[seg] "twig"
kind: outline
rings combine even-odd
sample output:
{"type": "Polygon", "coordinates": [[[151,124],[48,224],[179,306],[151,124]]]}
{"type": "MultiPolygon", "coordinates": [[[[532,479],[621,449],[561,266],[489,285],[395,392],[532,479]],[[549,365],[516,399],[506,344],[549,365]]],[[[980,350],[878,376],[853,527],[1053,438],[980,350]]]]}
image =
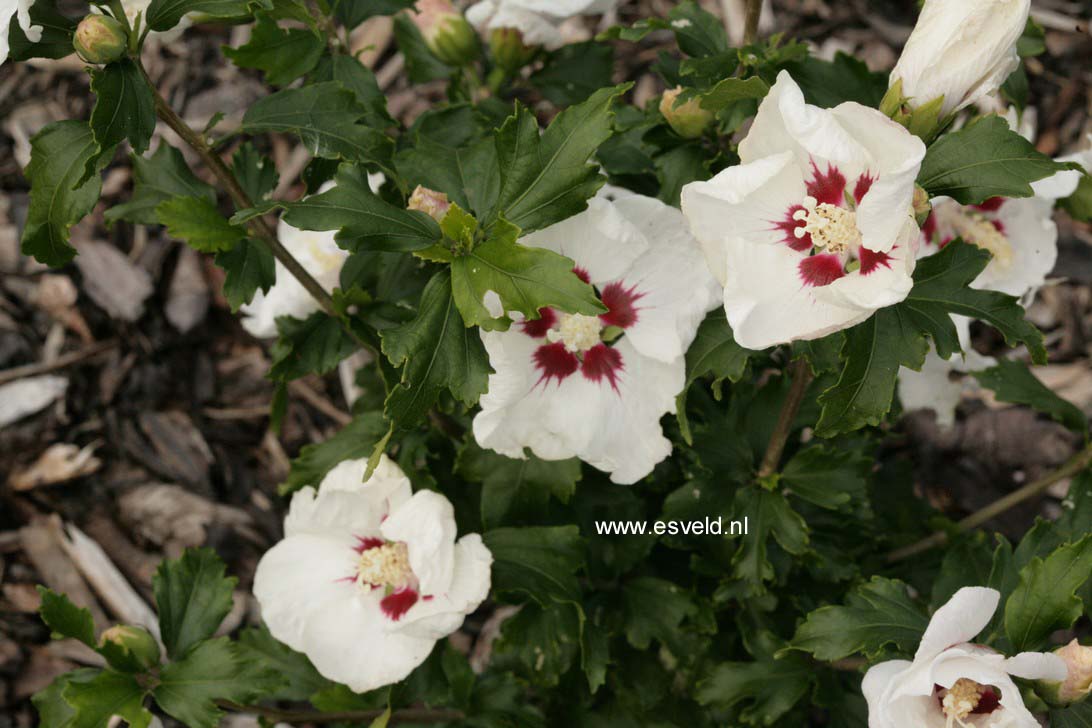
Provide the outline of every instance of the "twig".
{"type": "Polygon", "coordinates": [[[51,361],[17,367],[0,371],[0,386],[24,378],[53,372],[81,362],[118,346],[116,339],[93,344],[82,349],[62,355],[51,361]]]}
{"type": "MultiPolygon", "coordinates": [[[[296,723],[300,724],[304,723],[363,722],[374,720],[386,711],[380,710],[324,712],[302,710],[283,710],[262,706],[248,706],[217,699],[217,704],[222,708],[232,711],[257,715],[277,722],[296,723]]],[[[393,711],[387,724],[408,723],[440,723],[456,721],[465,718],[465,714],[460,710],[443,709],[407,708],[393,711]]]]}
{"type": "MultiPolygon", "coordinates": [[[[1073,477],[1092,464],[1092,444],[1091,443],[1056,470],[991,503],[956,523],[956,531],[962,533],[977,527],[1019,504],[1041,493],[1054,484],[1068,477],[1073,477]]],[[[905,559],[946,543],[948,539],[948,532],[937,532],[915,543],[895,550],[888,554],[886,559],[889,563],[905,559]]]]}
{"type": "MultiPolygon", "coordinates": [[[[193,149],[217,178],[239,211],[254,208],[254,203],[222,159],[209,145],[202,135],[190,127],[169,105],[152,82],[142,65],[138,63],[141,74],[153,93],[157,115],[193,149]]],[[[257,238],[268,246],[273,255],[319,304],[328,315],[342,322],[346,331],[355,342],[362,347],[373,349],[372,345],[360,338],[345,321],[330,295],[323,287],[278,240],[274,230],[265,219],[259,216],[253,219],[250,223],[257,238]]]]}
{"type": "Polygon", "coordinates": [[[744,36],[744,45],[750,45],[756,42],[758,33],[758,28],[764,0],[747,0],[744,36]]]}
{"type": "Polygon", "coordinates": [[[758,472],[758,478],[765,478],[776,472],[795,419],[813,375],[805,358],[800,358],[792,363],[788,374],[792,380],[790,390],[781,408],[778,419],[758,472]]]}

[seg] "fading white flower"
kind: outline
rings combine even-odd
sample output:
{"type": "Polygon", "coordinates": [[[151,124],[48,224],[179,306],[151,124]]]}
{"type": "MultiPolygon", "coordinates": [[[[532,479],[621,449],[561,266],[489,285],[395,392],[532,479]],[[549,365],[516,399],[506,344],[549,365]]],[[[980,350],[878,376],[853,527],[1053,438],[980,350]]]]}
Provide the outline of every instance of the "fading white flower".
{"type": "Polygon", "coordinates": [[[529,46],[540,46],[553,51],[565,44],[565,38],[560,26],[567,19],[573,16],[603,14],[613,9],[620,0],[481,0],[470,7],[466,12],[466,19],[481,32],[504,29],[517,29],[522,35],[522,41],[529,46]]]}
{"type": "Polygon", "coordinates": [[[750,131],[739,147],[741,164],[724,170],[709,181],[688,183],[682,190],[682,208],[697,239],[702,243],[710,269],[724,285],[724,308],[739,344],[755,350],[799,339],[815,339],[864,321],[878,309],[902,301],[911,289],[918,233],[913,210],[914,182],[926,149],[920,140],[876,110],[848,102],[829,110],[806,104],[802,92],[787,72],[782,72],[761,105],[750,131]]]}
{"type": "Polygon", "coordinates": [[[457,539],[453,507],[444,496],[429,490],[412,493],[410,483],[396,464],[383,456],[374,474],[362,484],[366,460],[343,461],[325,476],[318,491],[307,487],[294,496],[285,523],[285,538],[263,556],[256,570],[253,591],[261,607],[262,617],[275,638],[307,656],[322,675],[361,693],[402,680],[428,657],[436,641],[455,631],[489,594],[492,557],[477,533],[457,539]]]}
{"type": "MultiPolygon", "coordinates": [[[[275,282],[268,292],[257,290],[251,302],[242,306],[240,310],[243,315],[242,324],[249,333],[259,339],[277,336],[276,319],[282,316],[304,318],[320,310],[320,305],[278,260],[275,270],[275,282]]],[[[335,240],[336,231],[306,231],[293,227],[282,219],[277,228],[278,240],[329,293],[338,286],[341,269],[350,253],[338,246],[335,240]]],[[[369,187],[376,193],[385,180],[381,173],[368,174],[369,187]]],[[[319,188],[322,193],[334,185],[331,181],[319,188]]]]}
{"type": "Polygon", "coordinates": [[[43,27],[31,24],[30,9],[35,0],[0,0],[0,64],[7,60],[9,52],[9,32],[11,21],[16,19],[26,38],[32,42],[40,42],[43,27]]]}
{"type": "Polygon", "coordinates": [[[964,587],[933,615],[913,660],[893,660],[875,665],[865,675],[862,687],[869,708],[869,728],[1039,728],[1039,723],[1024,705],[1020,690],[1011,678],[1064,680],[1067,672],[1065,662],[1055,654],[1023,653],[1007,658],[988,647],[970,642],[990,621],[1000,599],[1000,593],[992,588],[964,587]]]}
{"type": "Polygon", "coordinates": [[[944,96],[940,118],[994,93],[1020,63],[1015,46],[1027,24],[1031,0],[926,0],[916,24],[890,77],[892,85],[901,80],[903,95],[910,98],[912,107],[918,107],[944,96]]]}
{"type": "Polygon", "coordinates": [[[609,474],[615,483],[633,483],[646,475],[672,451],[659,423],[662,415],[675,411],[675,398],[684,385],[686,351],[706,313],[718,304],[719,289],[703,264],[700,251],[679,211],[653,198],[625,193],[591,199],[587,211],[521,239],[522,244],[549,249],[575,260],[576,272],[595,287],[609,311],[597,317],[542,309],[540,319],[513,324],[508,332],[481,332],[495,374],[490,375],[488,391],[480,400],[482,411],[474,418],[473,431],[480,446],[521,459],[527,447],[542,459],[553,460],[576,456],[609,474]]]}

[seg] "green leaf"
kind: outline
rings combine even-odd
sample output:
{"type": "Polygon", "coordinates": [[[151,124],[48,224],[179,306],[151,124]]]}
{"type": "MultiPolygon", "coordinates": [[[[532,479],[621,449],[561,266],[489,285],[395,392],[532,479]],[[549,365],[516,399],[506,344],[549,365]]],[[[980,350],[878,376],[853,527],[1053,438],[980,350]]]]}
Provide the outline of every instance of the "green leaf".
{"type": "Polygon", "coordinates": [[[160,222],[166,226],[168,234],[185,242],[198,251],[211,253],[227,251],[246,237],[245,229],[230,223],[220,213],[216,205],[206,199],[198,197],[177,197],[160,203],[155,209],[156,215],[160,222]]]}
{"type": "Polygon", "coordinates": [[[60,59],[73,53],[73,39],[78,20],[67,17],[58,11],[54,0],[38,0],[29,6],[31,24],[42,29],[41,36],[37,42],[29,41],[18,22],[12,22],[8,28],[9,60],[16,61],[25,61],[34,58],[60,59]]]}
{"type": "Polygon", "coordinates": [[[215,264],[225,271],[223,293],[233,312],[252,300],[257,290],[268,292],[276,280],[275,259],[265,244],[251,239],[244,239],[229,250],[217,253],[215,257],[215,264]]]}
{"type": "Polygon", "coordinates": [[[453,146],[427,136],[419,135],[414,145],[400,151],[396,159],[396,165],[411,187],[418,185],[447,194],[450,200],[466,210],[470,210],[483,217],[492,210],[496,199],[499,174],[496,145],[492,137],[481,139],[459,146],[453,146]]]}
{"type": "Polygon", "coordinates": [[[1006,120],[992,114],[961,130],[945,135],[929,147],[918,177],[918,184],[926,189],[931,197],[948,196],[963,204],[979,204],[992,197],[1031,197],[1034,193],[1030,183],[1046,178],[1061,170],[1073,168],[1070,164],[1056,162],[1040,152],[1018,133],[1011,130],[1006,120]]]}
{"type": "Polygon", "coordinates": [[[541,69],[532,74],[529,80],[543,95],[558,107],[565,107],[582,102],[598,89],[611,85],[614,62],[614,52],[611,45],[593,41],[568,44],[547,55],[541,69]]]}
{"type": "Polygon", "coordinates": [[[39,610],[41,618],[52,631],[54,639],[65,637],[77,639],[92,649],[96,648],[95,627],[91,613],[88,609],[78,607],[70,601],[66,595],[56,593],[51,590],[39,585],[37,589],[41,599],[39,610]]]}
{"type": "MultiPolygon", "coordinates": [[[[386,98],[379,87],[374,73],[353,56],[338,54],[323,56],[317,65],[310,79],[311,83],[321,83],[334,80],[355,94],[358,102],[364,109],[364,120],[368,125],[378,129],[397,125],[389,115],[386,98]]],[[[342,2],[342,7],[347,3],[342,2]]]]}
{"type": "MultiPolygon", "coordinates": [[[[128,59],[91,70],[91,89],[97,98],[89,122],[100,156],[108,157],[121,142],[128,140],[135,154],[140,155],[146,151],[156,126],[156,116],[152,91],[135,63],[128,59]]],[[[88,160],[85,166],[85,175],[89,177],[96,173],[96,166],[102,162],[96,157],[88,160]]]]}
{"type": "Polygon", "coordinates": [[[700,104],[701,108],[711,111],[718,112],[738,101],[748,99],[760,100],[765,97],[769,90],[769,85],[759,77],[753,77],[746,79],[730,77],[720,81],[710,90],[702,94],[700,104]]]}
{"type": "Polygon", "coordinates": [[[1063,708],[1051,710],[1049,725],[1053,728],[1092,728],[1092,702],[1085,701],[1063,708]]]}
{"type": "Polygon", "coordinates": [[[508,665],[513,659],[518,661],[521,673],[536,685],[549,688],[558,686],[561,678],[573,664],[581,645],[581,614],[578,607],[566,604],[542,607],[534,603],[529,603],[522,606],[518,612],[503,623],[494,653],[499,665],[508,665]]]}
{"type": "Polygon", "coordinates": [[[198,197],[213,205],[216,200],[215,190],[192,174],[180,151],[163,142],[148,158],[132,154],[134,189],[129,201],[115,206],[105,212],[104,218],[109,224],[119,219],[147,225],[160,224],[154,210],[161,202],[178,197],[198,197]]]}
{"type": "Polygon", "coordinates": [[[457,69],[440,61],[429,49],[420,32],[407,15],[399,14],[394,17],[394,34],[398,48],[405,58],[407,75],[410,81],[416,85],[442,79],[448,79],[457,69]]]}
{"type": "Polygon", "coordinates": [[[277,688],[282,682],[282,677],[269,665],[247,655],[226,637],[199,642],[182,660],[167,664],[161,671],[158,684],[152,694],[159,706],[165,712],[190,728],[217,728],[223,713],[214,701],[222,700],[245,704],[277,688]]]}
{"type": "Polygon", "coordinates": [[[913,654],[928,624],[928,619],[908,596],[906,587],[902,582],[877,576],[848,596],[846,605],[822,607],[810,613],[790,643],[788,648],[808,652],[823,661],[835,661],[860,652],[871,658],[881,657],[887,645],[893,645],[903,654],[913,654]]]}
{"type": "Polygon", "coordinates": [[[1088,429],[1087,419],[1081,410],[1073,404],[1061,398],[1034,376],[1025,363],[1003,358],[996,366],[986,370],[972,373],[981,385],[993,391],[1000,401],[1029,406],[1050,416],[1067,427],[1079,433],[1086,433],[1088,429]]]}
{"type": "Polygon", "coordinates": [[[212,549],[187,549],[179,559],[163,561],[153,577],[153,591],[158,610],[161,635],[169,656],[176,660],[182,657],[196,644],[212,636],[232,607],[232,593],[237,580],[233,577],[225,577],[225,566],[212,549]]]}
{"type": "Polygon", "coordinates": [[[289,204],[284,218],[287,223],[304,230],[339,230],[336,239],[340,247],[355,252],[365,250],[394,251],[404,252],[425,249],[441,240],[440,226],[427,214],[394,206],[372,193],[365,173],[361,168],[342,164],[336,176],[336,186],[325,192],[307,197],[298,202],[289,204]]]}
{"type": "Polygon", "coordinates": [[[369,113],[354,93],[335,80],[280,91],[259,100],[248,109],[243,118],[242,130],[247,133],[286,133],[298,135],[308,152],[317,157],[355,161],[375,162],[388,169],[393,147],[392,141],[381,132],[358,122],[369,113]]]}
{"type": "Polygon", "coordinates": [[[698,683],[695,698],[701,704],[727,709],[746,702],[746,706],[739,714],[740,720],[749,725],[772,725],[796,705],[810,691],[815,674],[815,667],[801,656],[789,654],[775,659],[765,656],[754,662],[726,662],[715,665],[698,683]]]}
{"type": "Polygon", "coordinates": [[[269,376],[273,380],[288,381],[312,374],[326,374],[357,349],[357,344],[347,333],[341,321],[319,310],[302,320],[287,316],[278,317],[276,321],[278,337],[271,351],[271,364],[269,376]]]}
{"type": "Polygon", "coordinates": [[[806,448],[795,454],[784,467],[782,474],[782,483],[789,488],[791,493],[820,507],[830,509],[838,509],[844,506],[865,503],[867,498],[867,478],[872,464],[870,460],[854,450],[840,450],[819,445],[806,448]]]}
{"type": "Polygon", "coordinates": [[[486,390],[490,370],[488,358],[478,332],[466,327],[452,298],[450,273],[445,270],[434,275],[422,294],[417,315],[413,320],[382,332],[382,350],[393,365],[402,367],[401,380],[391,391],[386,401],[385,412],[399,427],[409,427],[422,419],[443,390],[448,390],[456,399],[471,407],[486,390]]]}
{"type": "Polygon", "coordinates": [[[691,434],[686,409],[687,394],[691,385],[700,378],[712,374],[714,392],[719,399],[721,385],[725,379],[735,382],[741,380],[752,352],[735,343],[734,336],[723,308],[719,307],[707,315],[699,327],[694,340],[686,353],[686,382],[676,401],[676,411],[682,433],[687,442],[691,442],[691,434]]]}
{"type": "Polygon", "coordinates": [[[977,530],[957,538],[945,552],[940,571],[933,584],[931,606],[934,611],[946,603],[961,587],[990,585],[990,576],[994,569],[995,551],[990,548],[986,534],[977,530]]]}
{"type": "Polygon", "coordinates": [[[487,529],[505,526],[528,524],[539,520],[547,509],[551,496],[566,503],[570,500],[581,477],[581,465],[578,459],[546,461],[529,454],[525,459],[509,458],[479,447],[472,440],[458,453],[457,470],[467,480],[482,483],[481,504],[481,516],[483,527],[487,529]]]}
{"type": "Polygon", "coordinates": [[[580,588],[576,574],[584,567],[584,548],[577,525],[552,527],[500,528],[483,533],[483,539],[493,556],[492,586],[497,595],[506,595],[519,599],[521,595],[529,597],[545,608],[551,607],[554,602],[569,602],[580,605],[580,588]]]}
{"type": "Polygon", "coordinates": [[[259,202],[267,199],[273,192],[277,184],[279,177],[274,163],[259,152],[250,140],[239,146],[232,158],[232,170],[240,184],[252,201],[259,202]]]}
{"type": "Polygon", "coordinates": [[[749,536],[740,540],[738,549],[732,560],[733,576],[746,582],[748,591],[753,595],[763,592],[763,582],[773,579],[775,575],[773,566],[768,559],[768,542],[772,536],[787,553],[800,556],[807,551],[809,540],[807,525],[802,517],[793,510],[782,494],[755,487],[746,487],[737,491],[734,506],[734,517],[740,519],[749,518],[749,536]]]}
{"type": "Polygon", "coordinates": [[[104,669],[91,680],[69,680],[62,690],[63,700],[73,709],[73,715],[64,728],[104,728],[115,714],[125,720],[131,728],[147,728],[153,715],[143,706],[146,691],[133,676],[104,669]]]}
{"type": "Polygon", "coordinates": [[[356,416],[349,424],[325,441],[304,446],[301,450],[299,456],[292,461],[288,476],[279,489],[280,495],[287,495],[306,486],[317,487],[328,472],[342,461],[366,458],[371,455],[377,443],[386,436],[389,428],[382,415],[375,411],[356,416]]]}
{"type": "Polygon", "coordinates": [[[921,259],[914,273],[914,287],[904,302],[880,310],[869,320],[846,331],[843,352],[845,364],[838,382],[819,397],[822,412],[815,434],[825,437],[880,423],[889,411],[900,365],[919,371],[932,338],[939,356],[946,358],[960,350],[957,333],[949,314],[959,314],[988,322],[1000,331],[1010,345],[1026,344],[1034,361],[1045,362],[1046,356],[1041,333],[1024,318],[1024,311],[1014,297],[993,291],[973,289],[969,286],[989,261],[989,253],[956,239],[938,253],[921,259]]]}
{"type": "MultiPolygon", "coordinates": [[[[31,160],[24,173],[31,185],[30,202],[22,237],[21,252],[53,268],[69,262],[76,254],[75,248],[68,244],[69,228],[92,210],[100,195],[101,179],[95,174],[84,180],[85,166],[97,156],[98,148],[88,123],[80,121],[60,121],[47,125],[31,139],[31,160]]],[[[100,165],[106,161],[100,158],[100,165]]]]}
{"type": "Polygon", "coordinates": [[[81,668],[59,675],[47,687],[35,694],[32,698],[32,702],[39,715],[39,723],[41,728],[64,728],[75,715],[75,711],[64,698],[64,690],[72,683],[85,683],[94,680],[101,674],[102,670],[91,668],[81,668]]]}
{"type": "Polygon", "coordinates": [[[622,85],[598,90],[587,101],[562,111],[541,135],[534,115],[521,106],[497,132],[496,141],[501,178],[495,214],[488,216],[484,222],[490,226],[499,216],[521,229],[525,234],[567,218],[586,208],[586,201],[604,183],[596,165],[589,164],[590,157],[612,134],[613,104],[631,85],[622,85]]]}
{"type": "Polygon", "coordinates": [[[622,607],[627,641],[635,648],[641,650],[648,649],[653,639],[657,639],[675,655],[680,656],[684,653],[685,647],[682,641],[682,623],[697,616],[700,611],[693,594],[666,580],[653,577],[640,577],[627,581],[622,588],[622,607]]]}
{"type": "Polygon", "coordinates": [[[191,13],[210,19],[232,19],[249,15],[247,0],[152,0],[145,15],[146,24],[153,30],[162,32],[170,29],[177,25],[183,16],[191,13]]]}
{"type": "Polygon", "coordinates": [[[257,69],[264,72],[268,83],[275,86],[283,86],[308,73],[315,67],[326,48],[325,39],[308,30],[296,28],[282,29],[268,13],[257,13],[251,37],[247,43],[237,48],[223,47],[223,53],[239,67],[257,69]]]}
{"type": "Polygon", "coordinates": [[[1059,548],[1045,558],[1036,557],[1020,570],[1019,583],[1005,605],[1005,632],[1016,651],[1036,650],[1044,644],[1052,632],[1069,628],[1084,612],[1083,600],[1075,594],[1092,575],[1092,535],[1087,535],[1082,540],[1059,548]]]}
{"type": "Polygon", "coordinates": [[[273,670],[283,678],[283,685],[268,699],[302,701],[308,699],[311,695],[331,687],[333,683],[319,674],[306,655],[293,650],[274,638],[264,625],[245,629],[240,635],[237,647],[238,655],[252,663],[260,664],[273,670]]]}
{"type": "Polygon", "coordinates": [[[705,10],[692,0],[687,0],[672,7],[666,18],[646,18],[637,22],[630,28],[614,26],[598,36],[596,40],[619,39],[630,41],[639,41],[655,30],[670,30],[674,33],[680,50],[692,57],[714,56],[728,51],[728,41],[723,25],[718,18],[705,10]]]}
{"type": "Polygon", "coordinates": [[[495,319],[483,302],[486,293],[492,291],[498,295],[504,312],[518,311],[528,319],[537,319],[541,308],[549,307],[572,313],[598,315],[608,311],[596,296],[594,288],[574,274],[574,261],[550,250],[525,246],[518,243],[519,229],[502,219],[493,225],[486,240],[465,254],[455,258],[451,265],[451,284],[455,303],[467,326],[479,326],[487,330],[506,329],[511,321],[504,316],[495,319]]]}
{"type": "Polygon", "coordinates": [[[853,56],[838,50],[832,62],[812,57],[789,64],[787,68],[804,93],[806,102],[825,108],[832,108],[842,103],[850,101],[877,109],[888,88],[888,74],[880,72],[872,72],[864,62],[853,56]]]}
{"type": "Polygon", "coordinates": [[[1081,176],[1077,189],[1074,193],[1060,202],[1059,206],[1067,212],[1076,220],[1085,222],[1092,221],[1092,175],[1086,174],[1081,176]]]}

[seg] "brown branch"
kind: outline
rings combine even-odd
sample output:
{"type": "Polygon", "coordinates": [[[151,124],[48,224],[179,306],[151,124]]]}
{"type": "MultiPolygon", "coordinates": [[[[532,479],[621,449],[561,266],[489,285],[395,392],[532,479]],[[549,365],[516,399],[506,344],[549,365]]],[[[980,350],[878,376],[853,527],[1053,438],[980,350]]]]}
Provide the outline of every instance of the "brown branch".
{"type": "MultiPolygon", "coordinates": [[[[301,724],[311,723],[356,722],[362,723],[374,720],[386,711],[380,710],[324,712],[304,710],[284,710],[262,706],[250,706],[217,699],[217,704],[222,708],[236,712],[253,714],[278,722],[301,724]]],[[[465,715],[462,711],[449,709],[406,708],[392,711],[388,724],[407,723],[443,723],[464,719],[465,715]]]]}
{"type": "Polygon", "coordinates": [[[118,346],[118,341],[111,340],[93,344],[79,350],[62,355],[51,361],[21,366],[0,371],[0,386],[23,378],[45,374],[79,363],[118,346]]]}
{"type": "MultiPolygon", "coordinates": [[[[956,523],[956,531],[960,533],[974,529],[1017,505],[1041,493],[1054,484],[1066,478],[1075,476],[1092,464],[1092,444],[1089,444],[1064,464],[1054,471],[993,502],[956,523]]],[[[946,543],[948,539],[948,532],[937,532],[919,541],[888,553],[886,559],[889,563],[905,559],[946,543]]]]}
{"type": "Polygon", "coordinates": [[[813,377],[806,359],[802,357],[792,363],[787,374],[792,380],[789,393],[783,403],[772,435],[758,472],[758,478],[765,478],[776,472],[798,411],[813,377]]]}
{"type": "Polygon", "coordinates": [[[763,5],[763,0],[746,0],[746,14],[744,34],[744,45],[751,45],[757,41],[758,31],[758,27],[763,5]]]}

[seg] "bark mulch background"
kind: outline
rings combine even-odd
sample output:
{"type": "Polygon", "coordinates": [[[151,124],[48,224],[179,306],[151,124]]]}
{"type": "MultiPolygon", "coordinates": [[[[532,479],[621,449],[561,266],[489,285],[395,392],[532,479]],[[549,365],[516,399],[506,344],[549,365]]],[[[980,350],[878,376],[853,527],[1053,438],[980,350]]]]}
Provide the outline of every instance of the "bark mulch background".
{"type": "MultiPolygon", "coordinates": [[[[53,642],[36,616],[38,582],[65,593],[92,611],[99,625],[148,620],[151,577],[158,561],[191,546],[212,546],[240,579],[235,609],[224,629],[257,620],[256,606],[247,592],[258,557],[278,538],[284,504],[274,493],[300,447],[326,438],[346,422],[348,408],[337,375],[298,382],[279,436],[268,431],[268,344],[247,336],[220,296],[221,274],[208,260],[157,230],[122,223],[107,229],[101,213],[131,194],[131,169],[121,152],[105,173],[102,204],[71,234],[80,256],[65,268],[51,271],[18,254],[18,242],[29,198],[21,169],[29,160],[29,138],[51,120],[88,117],[92,100],[84,67],[74,56],[64,60],[0,65],[0,384],[22,383],[0,403],[0,424],[0,728],[37,724],[28,699],[62,671],[97,662],[94,653],[70,641],[53,642]]],[[[941,432],[928,412],[905,417],[889,455],[913,461],[917,486],[932,503],[956,518],[1062,463],[1079,445],[1064,428],[1025,409],[1002,406],[980,395],[966,398],[955,428],[941,432]]],[[[1053,363],[1035,372],[1062,395],[1092,414],[1092,229],[1058,214],[1060,252],[1055,278],[1031,307],[1031,318],[1045,331],[1053,363]]],[[[145,49],[145,63],[161,91],[195,128],[203,128],[216,111],[226,114],[217,131],[236,127],[248,105],[266,93],[258,76],[225,63],[219,46],[244,42],[248,29],[199,25],[175,40],[145,49]]],[[[1038,108],[1040,150],[1053,155],[1079,149],[1092,126],[1092,35],[1078,21],[1082,2],[1036,1],[1036,16],[1047,28],[1048,54],[1029,63],[1033,102],[1038,108]]],[[[764,20],[764,32],[782,31],[813,43],[824,57],[844,49],[863,56],[874,69],[891,68],[917,12],[913,2],[781,0],[764,20]]],[[[391,113],[407,122],[444,95],[440,85],[408,86],[391,39],[390,20],[378,18],[357,29],[352,40],[389,95],[391,113]]],[[[656,35],[639,45],[618,45],[618,76],[637,80],[636,101],[642,104],[662,90],[648,68],[670,39],[656,35]]],[[[276,138],[267,149],[281,173],[277,197],[301,195],[298,175],[308,158],[293,139],[276,138]]],[[[1066,482],[1041,501],[1012,511],[994,526],[1018,536],[1038,514],[1056,515],[1066,482]]],[[[668,12],[671,2],[643,0],[622,6],[618,20],[668,12]]],[[[738,36],[741,1],[705,2],[708,9],[729,18],[730,33],[738,36]]],[[[976,346],[990,354],[1003,349],[993,331],[976,331],[976,346]]],[[[165,141],[184,146],[161,126],[165,141]]]]}

